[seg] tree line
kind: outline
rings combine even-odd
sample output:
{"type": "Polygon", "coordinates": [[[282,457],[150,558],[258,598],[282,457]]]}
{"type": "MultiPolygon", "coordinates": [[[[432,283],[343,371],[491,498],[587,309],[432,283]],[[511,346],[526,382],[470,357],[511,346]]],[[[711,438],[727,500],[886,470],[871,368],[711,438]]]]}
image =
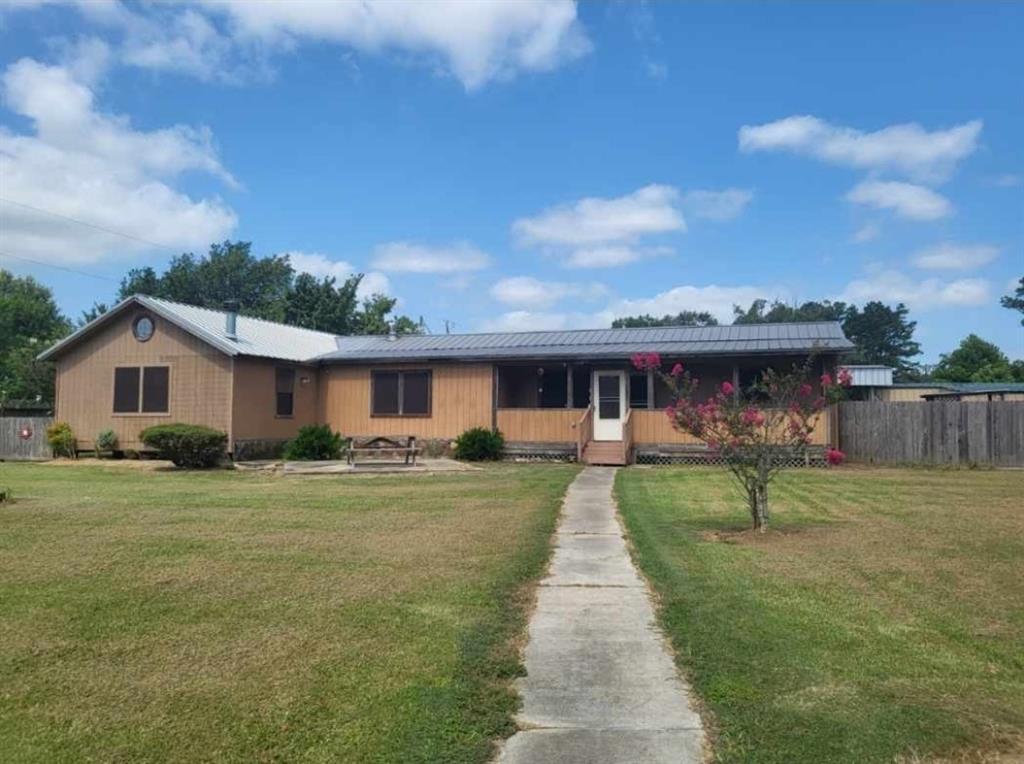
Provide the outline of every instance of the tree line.
{"type": "MultiPolygon", "coordinates": [[[[117,302],[136,293],[222,311],[225,301],[237,300],[241,314],[340,335],[397,333],[411,334],[422,333],[422,323],[395,313],[396,299],[382,294],[358,297],[363,274],[355,274],[340,282],[333,277],[319,278],[295,271],[287,255],[254,256],[249,242],[228,241],[212,245],[204,257],[187,252],[174,257],[162,274],[149,267],[130,269],[121,281],[116,296],[117,302]]],[[[5,270],[0,270],[0,404],[10,400],[53,400],[53,365],[34,361],[37,353],[108,310],[108,303],[97,302],[74,322],[62,313],[53,298],[51,290],[30,277],[20,278],[5,270]]]]}
{"type": "MultiPolygon", "coordinates": [[[[1011,360],[995,345],[973,334],[968,335],[955,350],[941,356],[938,364],[928,371],[914,360],[921,352],[919,343],[913,339],[917,321],[910,320],[908,307],[901,303],[893,307],[872,300],[861,307],[840,301],[809,301],[794,306],[777,300],[755,299],[748,307],[734,306],[732,324],[736,325],[787,322],[835,321],[841,324],[845,334],[855,344],[855,350],[849,359],[850,363],[892,366],[896,380],[906,382],[931,380],[955,382],[1024,382],[1024,360],[1011,360]]],[[[675,326],[705,327],[720,325],[715,317],[706,311],[682,311],[676,314],[658,317],[647,314],[619,318],[612,321],[612,328],[675,326]]],[[[1024,277],[1013,294],[1002,297],[1001,306],[1024,314],[1024,277]]]]}

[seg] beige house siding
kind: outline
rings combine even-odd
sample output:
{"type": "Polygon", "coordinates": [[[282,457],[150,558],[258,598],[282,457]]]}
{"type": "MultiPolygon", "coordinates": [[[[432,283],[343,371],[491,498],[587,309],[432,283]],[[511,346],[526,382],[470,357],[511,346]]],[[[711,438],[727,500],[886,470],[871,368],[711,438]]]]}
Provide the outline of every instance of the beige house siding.
{"type": "Polygon", "coordinates": [[[316,368],[272,360],[236,357],[234,361],[234,383],[232,405],[232,441],[255,440],[286,440],[294,437],[302,426],[318,423],[318,372],[316,368]],[[294,368],[296,373],[293,413],[292,417],[277,417],[276,412],[276,371],[278,367],[294,368]]]}
{"type": "Polygon", "coordinates": [[[477,426],[490,427],[492,423],[492,368],[490,364],[424,364],[406,365],[383,364],[371,366],[331,366],[321,370],[322,419],[335,430],[347,436],[400,435],[414,435],[420,438],[452,439],[467,429],[477,426]],[[398,369],[432,369],[431,414],[424,417],[372,416],[370,409],[371,370],[398,369]]]}
{"type": "Polygon", "coordinates": [[[210,346],[159,317],[153,317],[156,329],[152,338],[145,343],[134,339],[131,328],[136,317],[147,313],[141,310],[126,311],[57,358],[57,387],[55,419],[69,423],[77,438],[80,449],[91,449],[98,433],[109,428],[117,434],[120,448],[137,449],[143,447],[137,435],[148,426],[161,423],[180,422],[205,425],[228,432],[230,428],[231,359],[210,346]],[[115,366],[165,365],[169,367],[168,414],[113,414],[113,383],[115,366]]]}
{"type": "Polygon", "coordinates": [[[903,402],[924,401],[923,395],[938,393],[946,391],[942,388],[932,387],[926,387],[904,388],[892,387],[894,388],[881,388],[877,390],[879,400],[887,402],[903,402]]]}
{"type": "Polygon", "coordinates": [[[526,409],[499,409],[497,413],[497,425],[506,440],[510,442],[573,443],[577,438],[576,425],[585,413],[585,409],[565,409],[549,408],[543,409],[530,408],[526,409]]]}

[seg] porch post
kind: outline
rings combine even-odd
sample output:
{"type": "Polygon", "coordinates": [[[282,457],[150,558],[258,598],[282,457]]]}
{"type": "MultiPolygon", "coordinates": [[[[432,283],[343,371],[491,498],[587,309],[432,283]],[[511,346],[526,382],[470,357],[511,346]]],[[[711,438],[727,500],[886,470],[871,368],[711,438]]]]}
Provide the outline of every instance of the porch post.
{"type": "Polygon", "coordinates": [[[570,409],[574,407],[573,402],[574,383],[573,382],[573,363],[566,363],[566,370],[567,398],[566,408],[570,409]]]}
{"type": "Polygon", "coordinates": [[[654,374],[652,369],[647,369],[647,408],[651,409],[655,408],[654,391],[655,391],[654,374]]]}
{"type": "Polygon", "coordinates": [[[739,384],[740,377],[738,365],[734,363],[732,369],[732,382],[734,390],[734,397],[739,397],[740,393],[739,384]]]}

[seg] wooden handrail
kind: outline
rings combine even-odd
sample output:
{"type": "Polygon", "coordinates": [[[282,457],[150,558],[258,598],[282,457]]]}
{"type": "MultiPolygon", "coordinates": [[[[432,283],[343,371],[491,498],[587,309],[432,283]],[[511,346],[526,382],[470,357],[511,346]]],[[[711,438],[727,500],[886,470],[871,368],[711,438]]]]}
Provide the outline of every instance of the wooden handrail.
{"type": "Polygon", "coordinates": [[[628,464],[631,450],[632,438],[632,423],[631,419],[633,408],[627,406],[627,412],[622,425],[622,458],[624,464],[628,464]]]}
{"type": "Polygon", "coordinates": [[[592,438],[593,434],[593,421],[594,407],[591,403],[577,422],[573,424],[573,428],[577,430],[577,460],[582,461],[583,455],[583,451],[592,438]]]}

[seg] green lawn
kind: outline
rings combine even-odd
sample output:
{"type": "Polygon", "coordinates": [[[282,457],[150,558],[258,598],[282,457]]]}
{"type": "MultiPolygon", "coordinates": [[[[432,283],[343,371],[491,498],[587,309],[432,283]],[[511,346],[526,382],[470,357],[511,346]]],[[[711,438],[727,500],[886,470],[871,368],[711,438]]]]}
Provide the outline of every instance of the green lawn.
{"type": "Polygon", "coordinates": [[[510,733],[516,701],[510,680],[521,670],[515,645],[523,633],[529,586],[544,566],[562,493],[577,471],[573,466],[494,466],[478,472],[388,477],[274,477],[223,471],[200,473],[146,470],[126,463],[108,467],[0,464],[0,485],[12,488],[16,502],[0,505],[0,749],[4,762],[213,761],[479,762],[488,759],[494,737],[510,733]]]}
{"type": "Polygon", "coordinates": [[[723,762],[969,762],[1022,761],[1024,742],[1024,472],[873,469],[805,470],[785,473],[773,489],[774,530],[761,537],[747,531],[746,505],[726,473],[711,468],[627,469],[619,473],[616,489],[637,560],[661,595],[661,619],[714,727],[716,759],[723,762]]]}

